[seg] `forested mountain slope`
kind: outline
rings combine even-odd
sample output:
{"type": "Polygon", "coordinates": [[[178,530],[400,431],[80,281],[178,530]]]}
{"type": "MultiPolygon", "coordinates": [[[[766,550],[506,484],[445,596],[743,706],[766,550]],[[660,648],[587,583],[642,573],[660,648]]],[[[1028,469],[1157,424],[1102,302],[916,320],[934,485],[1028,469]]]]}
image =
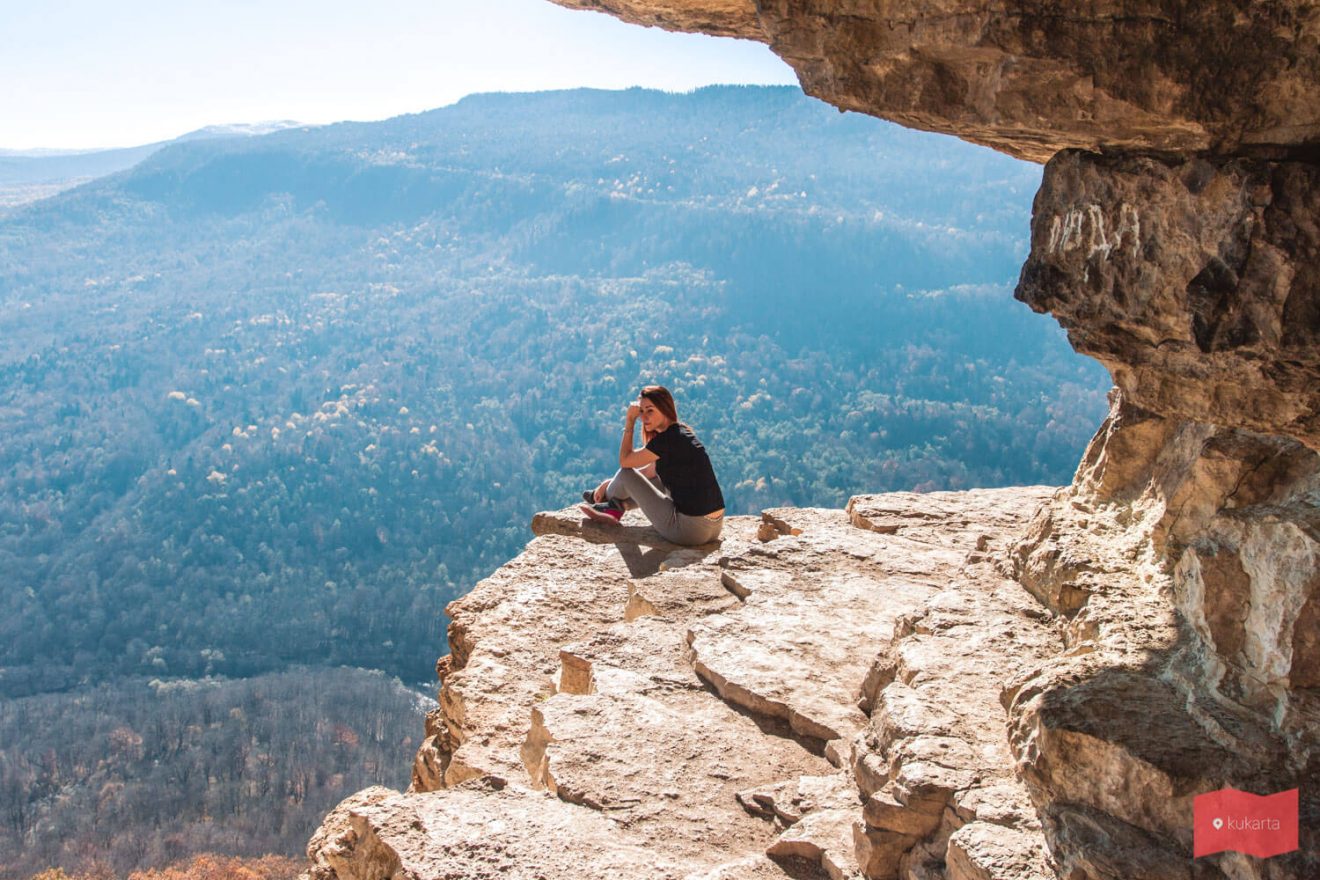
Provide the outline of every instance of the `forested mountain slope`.
{"type": "Polygon", "coordinates": [[[295,664],[354,664],[422,682],[444,647],[441,607],[522,546],[532,511],[560,506],[610,469],[623,407],[645,381],[673,387],[683,416],[707,440],[733,513],[779,504],[838,505],[854,492],[1066,481],[1103,407],[1103,372],[1073,355],[1055,326],[1010,300],[1040,169],[968,145],[837,112],[789,88],[712,88],[681,96],[639,90],[478,96],[441,110],[387,121],[173,145],[134,168],[13,212],[0,228],[0,695],[21,696],[122,676],[254,675],[295,664]]]}

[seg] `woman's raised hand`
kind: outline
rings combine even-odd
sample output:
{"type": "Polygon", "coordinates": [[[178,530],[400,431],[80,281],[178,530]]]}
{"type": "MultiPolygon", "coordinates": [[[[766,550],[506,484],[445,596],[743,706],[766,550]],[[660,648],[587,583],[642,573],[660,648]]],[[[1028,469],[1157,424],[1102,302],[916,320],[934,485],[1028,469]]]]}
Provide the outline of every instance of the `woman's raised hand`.
{"type": "Polygon", "coordinates": [[[636,420],[640,418],[641,411],[639,403],[634,402],[628,407],[626,417],[631,420],[636,420]]]}

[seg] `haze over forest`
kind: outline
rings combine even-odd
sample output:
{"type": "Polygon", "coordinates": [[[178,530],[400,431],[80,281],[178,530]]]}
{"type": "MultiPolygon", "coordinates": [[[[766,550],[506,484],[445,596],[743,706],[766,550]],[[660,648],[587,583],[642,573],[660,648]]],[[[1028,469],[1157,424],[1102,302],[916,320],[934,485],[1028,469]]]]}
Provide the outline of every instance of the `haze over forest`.
{"type": "Polygon", "coordinates": [[[612,469],[624,407],[643,383],[666,383],[710,451],[733,515],[781,505],[842,506],[853,493],[1067,482],[1103,411],[1108,379],[1094,362],[1075,356],[1055,324],[1011,299],[1041,168],[956,141],[837,111],[790,88],[713,87],[682,95],[636,90],[474,96],[448,108],[393,120],[173,143],[128,169],[0,214],[0,731],[0,821],[20,846],[0,844],[0,877],[19,877],[52,863],[75,869],[103,857],[119,872],[201,851],[298,854],[316,820],[341,796],[373,782],[404,787],[436,658],[445,653],[443,606],[524,546],[534,511],[565,506],[612,469]],[[126,823],[142,828],[132,849],[115,839],[126,823]],[[290,751],[299,737],[317,740],[301,757],[290,751]]]}

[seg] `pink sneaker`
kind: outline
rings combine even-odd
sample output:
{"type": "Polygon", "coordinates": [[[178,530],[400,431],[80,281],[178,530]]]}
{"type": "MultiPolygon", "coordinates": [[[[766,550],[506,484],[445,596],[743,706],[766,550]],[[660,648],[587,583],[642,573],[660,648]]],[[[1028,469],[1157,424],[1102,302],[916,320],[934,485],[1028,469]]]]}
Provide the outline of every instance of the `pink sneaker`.
{"type": "Polygon", "coordinates": [[[581,512],[589,518],[595,521],[610,525],[618,525],[625,511],[624,507],[618,502],[612,500],[601,503],[578,505],[581,512]]]}

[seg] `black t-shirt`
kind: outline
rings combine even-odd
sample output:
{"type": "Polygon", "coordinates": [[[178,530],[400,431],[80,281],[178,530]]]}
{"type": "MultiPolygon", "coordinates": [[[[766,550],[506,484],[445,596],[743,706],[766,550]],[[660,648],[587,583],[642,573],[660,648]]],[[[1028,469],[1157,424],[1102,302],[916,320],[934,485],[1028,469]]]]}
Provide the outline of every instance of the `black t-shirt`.
{"type": "Polygon", "coordinates": [[[645,447],[658,457],[656,472],[673,499],[677,512],[690,516],[703,516],[724,508],[724,500],[706,450],[688,426],[675,423],[656,436],[645,447]]]}

